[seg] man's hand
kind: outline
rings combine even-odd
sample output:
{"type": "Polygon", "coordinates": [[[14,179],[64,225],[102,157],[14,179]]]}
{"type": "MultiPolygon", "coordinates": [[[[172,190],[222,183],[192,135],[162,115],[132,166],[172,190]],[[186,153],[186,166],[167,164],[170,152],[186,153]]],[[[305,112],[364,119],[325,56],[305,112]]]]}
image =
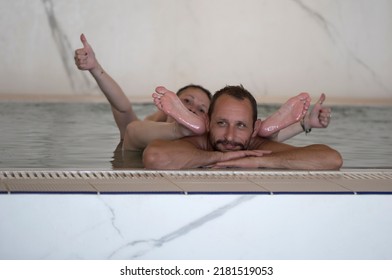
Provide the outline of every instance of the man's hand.
{"type": "Polygon", "coordinates": [[[223,152],[223,155],[221,160],[222,162],[226,161],[233,160],[246,157],[257,157],[262,156],[266,154],[270,154],[271,152],[272,151],[262,150],[237,150],[239,151],[235,151],[223,152]]]}
{"type": "Polygon", "coordinates": [[[271,154],[271,151],[265,150],[241,150],[237,151],[232,151],[223,153],[223,156],[221,161],[214,164],[209,167],[215,168],[224,167],[242,167],[249,168],[258,167],[256,161],[254,161],[254,160],[267,154],[271,154]]]}

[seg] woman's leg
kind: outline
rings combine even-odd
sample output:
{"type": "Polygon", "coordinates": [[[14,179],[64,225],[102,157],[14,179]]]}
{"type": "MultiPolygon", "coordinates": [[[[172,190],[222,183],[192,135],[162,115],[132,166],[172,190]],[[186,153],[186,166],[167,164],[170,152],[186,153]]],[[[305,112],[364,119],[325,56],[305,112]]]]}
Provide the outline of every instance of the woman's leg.
{"type": "Polygon", "coordinates": [[[188,110],[176,94],[162,87],[158,87],[153,95],[154,99],[154,102],[159,109],[166,114],[171,121],[167,122],[156,122],[147,120],[131,122],[127,127],[124,139],[123,149],[130,150],[137,151],[142,150],[152,141],[158,139],[173,140],[188,136],[205,133],[206,127],[206,120],[188,110]]]}
{"type": "Polygon", "coordinates": [[[298,122],[300,119],[304,117],[306,113],[309,108],[311,99],[308,93],[303,93],[291,98],[284,104],[274,113],[262,122],[259,130],[258,135],[262,137],[270,137],[275,133],[289,126],[294,123],[298,122]]]}
{"type": "Polygon", "coordinates": [[[144,149],[151,141],[159,139],[169,140],[173,140],[181,138],[187,136],[194,135],[192,132],[176,122],[158,122],[146,120],[141,121],[135,121],[130,123],[127,127],[126,132],[124,136],[123,149],[131,151],[140,151],[144,149]]]}

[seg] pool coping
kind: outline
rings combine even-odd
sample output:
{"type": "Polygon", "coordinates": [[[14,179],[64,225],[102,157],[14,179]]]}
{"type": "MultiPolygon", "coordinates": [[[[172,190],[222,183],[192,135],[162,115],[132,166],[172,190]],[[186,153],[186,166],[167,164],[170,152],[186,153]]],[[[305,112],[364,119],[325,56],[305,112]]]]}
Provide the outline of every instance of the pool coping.
{"type": "Polygon", "coordinates": [[[253,195],[385,195],[392,195],[392,169],[342,169],[338,171],[298,171],[292,170],[288,171],[276,170],[214,170],[208,169],[186,170],[147,170],[143,169],[127,170],[99,170],[74,169],[70,170],[38,169],[9,169],[0,171],[0,194],[38,194],[123,195],[128,194],[139,195],[160,194],[191,195],[220,194],[253,195]]]}

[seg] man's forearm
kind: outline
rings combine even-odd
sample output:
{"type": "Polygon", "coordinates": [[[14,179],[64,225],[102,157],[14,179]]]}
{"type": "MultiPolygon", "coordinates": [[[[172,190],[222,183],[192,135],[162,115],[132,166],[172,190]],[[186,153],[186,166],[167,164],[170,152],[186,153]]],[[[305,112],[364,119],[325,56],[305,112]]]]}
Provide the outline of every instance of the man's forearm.
{"type": "Polygon", "coordinates": [[[188,169],[197,168],[214,164],[222,159],[222,154],[224,153],[213,151],[208,151],[197,149],[193,145],[182,140],[174,141],[170,141],[156,140],[148,145],[143,154],[143,161],[145,168],[152,169],[188,169]]]}
{"type": "Polygon", "coordinates": [[[323,145],[311,145],[309,146],[296,148],[292,150],[278,152],[258,158],[259,166],[257,167],[272,168],[290,169],[307,170],[338,170],[342,165],[342,159],[340,154],[336,150],[332,149],[327,146],[323,145]]]}
{"type": "Polygon", "coordinates": [[[257,155],[246,155],[245,157],[218,162],[215,166],[220,167],[258,168],[284,169],[299,170],[338,170],[342,165],[343,161],[341,155],[335,150],[325,145],[319,144],[302,147],[294,147],[286,144],[270,141],[264,141],[259,147],[258,149],[263,149],[273,151],[269,154],[257,155]]]}

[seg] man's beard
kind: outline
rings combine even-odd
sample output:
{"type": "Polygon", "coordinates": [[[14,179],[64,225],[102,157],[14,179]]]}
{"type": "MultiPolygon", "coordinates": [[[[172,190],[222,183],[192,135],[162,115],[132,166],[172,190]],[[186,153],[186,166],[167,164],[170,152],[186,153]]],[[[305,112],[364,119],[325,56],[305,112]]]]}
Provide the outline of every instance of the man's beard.
{"type": "Polygon", "coordinates": [[[214,142],[212,142],[212,146],[215,151],[229,151],[244,150],[246,149],[245,145],[241,143],[233,141],[229,141],[225,139],[221,139],[214,142]],[[223,150],[218,147],[219,144],[224,145],[228,145],[232,146],[232,148],[227,150],[223,150]]]}

